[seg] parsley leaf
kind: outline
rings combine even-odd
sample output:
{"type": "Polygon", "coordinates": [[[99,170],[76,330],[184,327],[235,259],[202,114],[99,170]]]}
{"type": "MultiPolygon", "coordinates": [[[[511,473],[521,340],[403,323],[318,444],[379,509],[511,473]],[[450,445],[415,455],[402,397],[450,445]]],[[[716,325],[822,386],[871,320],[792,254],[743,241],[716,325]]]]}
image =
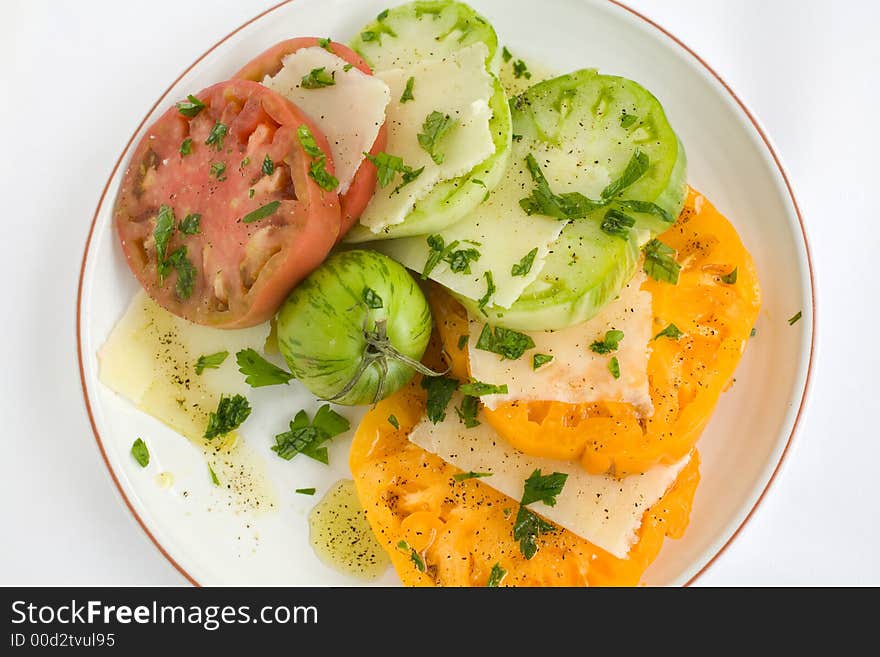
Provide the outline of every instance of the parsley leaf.
{"type": "Polygon", "coordinates": [[[755,337],[757,334],[757,329],[753,327],[750,332],[750,337],[755,337]]]}
{"type": "Polygon", "coordinates": [[[673,284],[677,284],[679,277],[681,266],[674,258],[676,251],[656,238],[649,241],[644,248],[645,255],[644,270],[646,274],[659,281],[667,282],[673,284]]]}
{"type": "Polygon", "coordinates": [[[335,73],[328,74],[325,67],[319,67],[311,70],[307,75],[303,76],[300,83],[300,87],[304,89],[316,89],[335,85],[335,73]]]}
{"type": "Polygon", "coordinates": [[[486,587],[499,587],[507,573],[507,571],[501,567],[499,563],[495,563],[492,567],[486,587]]]}
{"type": "Polygon", "coordinates": [[[463,350],[467,343],[469,339],[469,334],[463,334],[459,336],[457,344],[459,350],[463,350]]]}
{"type": "Polygon", "coordinates": [[[399,422],[395,415],[391,414],[393,415],[389,415],[387,419],[388,423],[392,426],[397,430],[399,430],[400,426],[399,427],[399,422]]]}
{"type": "Polygon", "coordinates": [[[400,99],[400,103],[404,103],[414,99],[413,91],[414,83],[414,77],[409,77],[406,83],[406,85],[400,99]]]}
{"type": "Polygon", "coordinates": [[[168,244],[172,233],[174,229],[175,218],[172,208],[167,205],[161,205],[157,216],[156,225],[153,232],[154,241],[157,254],[157,265],[159,272],[160,285],[168,268],[162,268],[165,263],[168,244]]]}
{"type": "Polygon", "coordinates": [[[444,155],[437,151],[440,142],[443,138],[455,125],[456,121],[449,116],[435,110],[430,113],[426,118],[422,127],[423,132],[417,135],[418,142],[423,149],[428,153],[436,164],[441,164],[444,160],[444,155]]]}
{"type": "Polygon", "coordinates": [[[220,481],[212,467],[209,462],[208,468],[211,479],[214,486],[220,486],[220,481]]]}
{"type": "Polygon", "coordinates": [[[452,395],[458,387],[458,382],[454,379],[443,376],[437,377],[423,377],[421,383],[421,387],[427,391],[427,395],[426,412],[429,420],[435,424],[444,420],[446,416],[446,409],[451,399],[452,395]]]}
{"type": "Polygon", "coordinates": [[[730,273],[725,275],[721,276],[721,281],[727,284],[735,284],[737,280],[738,274],[738,267],[735,267],[730,273]]]}
{"type": "Polygon", "coordinates": [[[533,370],[536,370],[542,366],[552,361],[554,357],[552,355],[540,354],[535,354],[533,357],[533,370]]]}
{"type": "Polygon", "coordinates": [[[673,340],[677,340],[681,338],[684,334],[678,328],[674,323],[671,323],[656,335],[654,337],[655,340],[661,337],[667,337],[673,340]]]}
{"type": "Polygon", "coordinates": [[[175,292],[178,298],[184,300],[189,298],[192,294],[197,272],[196,268],[188,258],[186,246],[179,246],[169,257],[165,265],[166,274],[168,266],[174,268],[177,273],[177,278],[175,286],[175,292]]]}
{"type": "Polygon", "coordinates": [[[265,156],[261,166],[261,170],[262,174],[267,175],[272,175],[275,170],[275,164],[267,153],[265,156]]]}
{"type": "Polygon", "coordinates": [[[309,176],[313,178],[320,187],[326,191],[331,191],[337,188],[339,184],[338,179],[326,170],[326,155],[323,151],[317,144],[310,130],[306,124],[302,124],[297,129],[297,136],[306,153],[313,159],[310,165],[309,176]]]}
{"type": "Polygon", "coordinates": [[[222,150],[224,140],[228,131],[228,127],[224,124],[218,121],[217,121],[211,130],[208,137],[205,142],[206,145],[215,147],[213,148],[218,151],[222,150]]]}
{"type": "Polygon", "coordinates": [[[524,506],[520,506],[513,527],[513,538],[519,541],[520,545],[520,550],[527,560],[533,558],[537,551],[537,546],[535,540],[537,536],[554,530],[554,526],[541,518],[532,512],[524,506]]]}
{"type": "Polygon", "coordinates": [[[179,148],[179,152],[181,156],[186,156],[191,154],[192,150],[192,139],[188,137],[188,138],[184,139],[179,148]]]}
{"type": "Polygon", "coordinates": [[[449,265],[450,269],[453,273],[460,273],[471,274],[470,262],[479,260],[481,253],[476,249],[472,248],[456,250],[452,252],[445,258],[449,265]]]}
{"type": "Polygon", "coordinates": [[[426,570],[425,564],[420,554],[415,549],[410,547],[406,541],[402,540],[397,543],[397,548],[405,554],[409,554],[410,558],[417,570],[424,573],[426,570]]]}
{"type": "Polygon", "coordinates": [[[568,475],[564,473],[556,472],[546,475],[542,475],[540,469],[535,469],[532,473],[526,480],[524,486],[524,492],[520,504],[524,506],[532,503],[536,501],[541,501],[548,506],[555,506],[556,502],[556,498],[561,492],[567,479],[568,475]]]}
{"type": "Polygon", "coordinates": [[[148,466],[150,459],[150,453],[145,443],[141,438],[137,438],[133,443],[131,449],[131,454],[137,463],[143,468],[148,466]]]}
{"type": "Polygon", "coordinates": [[[513,67],[513,71],[514,77],[518,79],[523,77],[526,79],[530,79],[533,75],[527,70],[527,66],[524,61],[520,59],[514,62],[513,67]]]}
{"type": "Polygon", "coordinates": [[[795,315],[788,319],[789,326],[793,325],[799,321],[802,317],[802,311],[798,311],[795,315]]]}
{"type": "Polygon", "coordinates": [[[457,239],[447,246],[443,237],[438,234],[428,236],[427,241],[430,252],[422,272],[422,280],[426,279],[436,266],[442,261],[448,262],[451,272],[470,274],[470,263],[479,260],[481,253],[476,248],[456,249],[460,244],[457,239]]]}
{"type": "Polygon", "coordinates": [[[496,290],[492,273],[491,271],[485,271],[484,274],[487,284],[487,291],[478,301],[478,306],[484,315],[488,313],[485,312],[485,307],[489,302],[496,290]]]}
{"type": "Polygon", "coordinates": [[[464,481],[470,479],[484,478],[494,475],[490,472],[478,472],[470,471],[468,472],[458,473],[453,475],[453,479],[458,482],[464,481]]]}
{"type": "Polygon", "coordinates": [[[615,209],[609,209],[606,213],[600,225],[601,230],[607,234],[625,239],[629,237],[629,231],[635,224],[635,219],[624,213],[615,209]]]}
{"type": "Polygon", "coordinates": [[[300,410],[289,424],[289,431],[281,433],[275,436],[276,444],[270,448],[280,457],[289,460],[301,453],[325,464],[329,464],[327,448],[321,445],[334,437],[348,431],[350,427],[349,420],[332,410],[329,404],[324,404],[315,414],[314,418],[311,422],[305,410],[300,410]]]}
{"type": "Polygon", "coordinates": [[[354,66],[353,64],[349,63],[348,63],[343,66],[343,71],[346,72],[350,71],[354,66]]]}
{"type": "Polygon", "coordinates": [[[224,350],[213,354],[200,356],[197,361],[194,368],[197,375],[201,375],[205,369],[215,369],[219,368],[229,355],[229,352],[224,350]]]}
{"type": "Polygon", "coordinates": [[[559,195],[553,193],[535,157],[531,153],[526,156],[526,164],[532,178],[536,185],[530,196],[520,200],[519,204],[528,215],[541,214],[563,220],[570,220],[584,218],[592,211],[601,207],[606,203],[591,200],[576,191],[559,195]]]}
{"type": "Polygon", "coordinates": [[[620,342],[624,337],[623,331],[617,330],[610,330],[606,332],[603,340],[595,340],[590,346],[590,350],[598,354],[607,354],[617,350],[620,342]]]}
{"type": "Polygon", "coordinates": [[[331,46],[331,40],[328,36],[328,38],[319,38],[317,42],[319,47],[324,49],[331,53],[335,53],[334,52],[331,46]]]}
{"type": "Polygon", "coordinates": [[[200,233],[200,224],[201,214],[192,213],[186,215],[184,219],[179,223],[178,228],[183,235],[192,235],[200,233]]]}
{"type": "Polygon", "coordinates": [[[616,380],[620,378],[620,367],[618,359],[615,355],[610,360],[608,364],[608,370],[616,380]]]}
{"type": "Polygon", "coordinates": [[[367,306],[372,309],[379,309],[383,307],[383,302],[381,297],[370,287],[366,287],[363,289],[362,296],[363,300],[367,306]]]}
{"type": "Polygon", "coordinates": [[[609,200],[633,184],[643,176],[648,170],[650,161],[648,155],[637,149],[632,156],[624,172],[621,177],[613,181],[602,191],[601,196],[604,200],[609,200]]]}
{"type": "Polygon", "coordinates": [[[398,172],[402,174],[402,182],[391,193],[397,193],[405,186],[417,178],[423,172],[424,166],[416,170],[405,164],[401,158],[381,151],[375,155],[364,153],[365,157],[377,167],[377,179],[380,187],[384,187],[391,183],[398,172]]]}
{"type": "Polygon", "coordinates": [[[512,266],[511,271],[511,276],[526,276],[530,271],[532,267],[539,248],[536,247],[527,254],[517,263],[512,266]]]}
{"type": "Polygon", "coordinates": [[[496,394],[508,394],[508,386],[505,384],[499,385],[486,383],[478,381],[473,381],[467,384],[463,384],[458,388],[463,394],[475,397],[496,394]]]}
{"type": "Polygon", "coordinates": [[[308,488],[303,488],[295,489],[295,493],[305,495],[312,496],[316,493],[316,488],[312,487],[308,488]]]}
{"type": "Polygon", "coordinates": [[[226,164],[222,162],[212,162],[210,168],[210,174],[216,178],[221,181],[226,180],[224,175],[226,168],[226,164]]]}
{"type": "Polygon", "coordinates": [[[535,348],[535,343],[531,336],[501,327],[492,328],[488,324],[483,327],[475,348],[501,355],[505,359],[514,360],[520,358],[526,350],[535,348]]]}
{"type": "Polygon", "coordinates": [[[466,428],[471,428],[481,425],[480,421],[476,418],[478,411],[478,399],[476,396],[466,395],[463,399],[460,406],[455,409],[459,418],[466,428]]]}
{"type": "Polygon", "coordinates": [[[208,440],[225,435],[237,428],[249,417],[251,410],[248,400],[239,393],[231,397],[221,396],[217,410],[210,413],[207,427],[203,437],[208,440]]]}
{"type": "Polygon", "coordinates": [[[276,212],[280,206],[280,201],[276,200],[268,203],[245,215],[241,220],[244,223],[251,223],[263,220],[276,212]]]}
{"type": "Polygon", "coordinates": [[[187,100],[176,103],[176,106],[180,114],[188,118],[192,118],[196,116],[205,108],[205,104],[201,102],[198,98],[191,94],[187,96],[187,100]]]}
{"type": "Polygon", "coordinates": [[[283,384],[288,384],[290,380],[294,378],[292,374],[278,367],[261,356],[253,348],[247,348],[236,353],[236,361],[239,366],[239,371],[246,376],[245,381],[252,387],[260,387],[283,384]]]}

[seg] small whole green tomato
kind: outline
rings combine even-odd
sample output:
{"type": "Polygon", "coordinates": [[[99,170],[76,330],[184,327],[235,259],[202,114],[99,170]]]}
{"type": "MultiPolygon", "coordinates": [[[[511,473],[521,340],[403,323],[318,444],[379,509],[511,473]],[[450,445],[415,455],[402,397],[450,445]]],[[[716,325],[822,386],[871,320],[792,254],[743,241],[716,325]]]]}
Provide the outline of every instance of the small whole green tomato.
{"type": "Polygon", "coordinates": [[[319,398],[345,405],[371,404],[387,397],[407,384],[417,371],[430,375],[437,375],[420,363],[431,334],[432,320],[429,307],[423,293],[413,278],[400,264],[379,253],[363,250],[350,250],[334,254],[294,289],[280,309],[277,319],[277,332],[279,347],[294,376],[319,398]]]}

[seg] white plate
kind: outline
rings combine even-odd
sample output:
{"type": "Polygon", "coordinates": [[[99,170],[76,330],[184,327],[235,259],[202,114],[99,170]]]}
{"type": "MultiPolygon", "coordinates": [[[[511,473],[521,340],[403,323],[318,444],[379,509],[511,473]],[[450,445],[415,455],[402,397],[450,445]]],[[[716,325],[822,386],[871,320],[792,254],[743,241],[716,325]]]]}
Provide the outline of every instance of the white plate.
{"type": "MultiPolygon", "coordinates": [[[[751,340],[731,391],[724,395],[699,444],[702,474],[688,531],[682,540],[669,540],[643,580],[648,584],[675,585],[691,583],[727,545],[755,509],[781,464],[804,403],[812,358],[814,310],[812,278],[806,239],[793,194],[775,152],[760,126],[720,78],[676,38],[625,6],[603,0],[474,0],[471,4],[495,25],[500,41],[516,52],[562,72],[588,66],[637,80],[659,97],[688,151],[690,183],[704,194],[733,222],[756,262],[764,294],[756,338],[751,340]],[[802,310],[803,320],[790,327],[786,319],[802,310]]],[[[297,487],[316,486],[320,496],[334,480],[347,475],[347,440],[337,440],[330,449],[331,469],[305,458],[286,463],[270,452],[271,437],[285,426],[291,408],[314,407],[312,396],[292,385],[289,398],[256,390],[252,397],[256,411],[245,427],[244,438],[262,455],[279,502],[274,512],[256,515],[227,506],[223,492],[209,484],[201,451],[103,386],[98,382],[96,353],[138,287],[119,250],[111,222],[111,209],[128,155],[148,126],[174,101],[228,77],[253,56],[282,39],[303,35],[327,35],[344,42],[390,3],[385,0],[297,0],[266,11],[225,38],[190,67],[169,88],[141,123],[116,165],[96,211],[83,262],[78,309],[78,340],[83,388],[95,436],[122,497],[161,552],[194,584],[359,584],[323,565],[309,547],[306,515],[316,499],[291,493],[297,487]],[[145,473],[128,454],[133,438],[148,436],[153,460],[145,473]],[[175,483],[169,490],[157,487],[153,476],[161,470],[173,471],[175,483]]],[[[398,578],[390,570],[377,584],[395,584],[398,578]]]]}

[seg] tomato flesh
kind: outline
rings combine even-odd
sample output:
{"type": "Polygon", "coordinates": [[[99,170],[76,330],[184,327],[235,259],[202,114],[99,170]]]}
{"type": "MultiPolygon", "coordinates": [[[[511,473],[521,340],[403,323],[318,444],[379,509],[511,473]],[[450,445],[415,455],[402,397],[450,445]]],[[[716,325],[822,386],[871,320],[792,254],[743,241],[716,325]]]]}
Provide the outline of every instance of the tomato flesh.
{"type": "MultiPolygon", "coordinates": [[[[349,188],[340,198],[342,222],[339,240],[343,237],[357,222],[373,195],[377,179],[377,169],[365,159],[357,170],[349,188]]],[[[264,51],[241,69],[234,77],[261,82],[268,76],[273,76],[279,72],[283,65],[283,58],[303,48],[320,46],[320,40],[316,37],[298,37],[281,42],[264,51]]],[[[367,63],[356,53],[345,45],[332,41],[327,46],[336,55],[367,75],[372,75],[372,71],[367,63]]],[[[370,155],[376,155],[385,149],[387,142],[387,127],[383,124],[370,150],[370,155]]]]}
{"type": "MultiPolygon", "coordinates": [[[[321,150],[330,153],[327,141],[310,119],[284,98],[261,85],[245,80],[233,80],[211,86],[195,96],[204,106],[193,116],[185,116],[176,106],[169,109],[148,130],[134,152],[115,205],[114,220],[129,266],[150,296],[170,312],[194,322],[224,328],[242,328],[260,323],[272,316],[292,288],[322,262],[340,234],[340,210],[336,192],[323,190],[309,174],[311,162],[296,133],[301,125],[307,126],[321,150]],[[165,276],[155,233],[161,215],[171,209],[174,220],[164,257],[185,247],[192,274],[191,289],[181,291],[181,268],[166,265],[165,276]],[[198,233],[185,234],[180,223],[198,214],[198,233]],[[243,221],[260,207],[275,210],[257,221],[243,221]]],[[[332,158],[326,157],[325,168],[332,174],[332,158]]]]}

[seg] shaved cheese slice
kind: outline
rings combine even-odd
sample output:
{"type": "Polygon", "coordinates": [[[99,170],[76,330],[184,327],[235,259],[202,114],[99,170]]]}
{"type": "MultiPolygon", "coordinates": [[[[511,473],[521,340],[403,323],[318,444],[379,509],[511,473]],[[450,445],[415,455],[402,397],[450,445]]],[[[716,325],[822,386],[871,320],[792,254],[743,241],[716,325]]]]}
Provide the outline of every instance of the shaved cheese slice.
{"type": "Polygon", "coordinates": [[[221,395],[246,394],[249,389],[235,362],[235,352],[249,347],[261,351],[269,332],[268,322],[252,328],[237,330],[223,330],[196,325],[168,313],[140,290],[98,353],[100,379],[104,385],[133,402],[136,406],[190,439],[200,440],[207,425],[208,414],[216,409],[221,395]],[[218,369],[205,369],[201,375],[196,374],[194,366],[200,356],[226,351],[230,354],[218,369]]]}
{"type": "MultiPolygon", "coordinates": [[[[559,236],[566,223],[553,218],[540,215],[527,215],[519,205],[519,199],[526,195],[522,190],[530,189],[533,184],[527,169],[519,164],[520,158],[511,163],[501,183],[482,204],[462,220],[438,232],[447,246],[458,242],[456,249],[476,249],[480,255],[478,259],[469,263],[469,272],[454,272],[447,261],[440,261],[428,276],[456,293],[474,300],[479,300],[488,292],[486,272],[491,272],[495,291],[486,301],[502,307],[510,307],[540,272],[551,245],[559,236]],[[533,249],[537,249],[530,268],[524,275],[514,275],[514,269],[533,249]]],[[[377,243],[374,247],[415,271],[423,271],[431,252],[425,235],[377,243]]]]}
{"type": "Polygon", "coordinates": [[[263,81],[264,85],[285,97],[306,112],[315,122],[328,139],[339,184],[338,192],[343,195],[348,189],[356,172],[364,159],[364,153],[370,151],[385,120],[385,111],[391,97],[388,85],[379,78],[365,74],[354,67],[347,67],[346,61],[322,48],[316,46],[301,49],[283,58],[283,66],[274,77],[268,75],[263,81]],[[315,89],[301,88],[301,80],[313,70],[324,67],[326,73],[333,76],[335,84],[315,89]]]}
{"type": "Polygon", "coordinates": [[[464,175],[496,151],[489,125],[492,114],[488,102],[493,92],[493,78],[485,69],[487,49],[484,43],[478,43],[453,53],[443,60],[421,62],[411,68],[382,71],[376,74],[390,87],[391,99],[387,112],[388,139],[386,153],[402,158],[405,165],[415,170],[425,167],[417,178],[399,189],[400,175],[384,188],[379,187],[359,221],[376,234],[387,226],[402,223],[417,201],[423,199],[437,183],[464,175]],[[454,127],[441,138],[435,150],[444,157],[438,164],[417,140],[426,118],[435,111],[451,117],[455,122],[454,127]],[[400,102],[409,78],[413,78],[413,99],[400,102]]]}
{"type": "Polygon", "coordinates": [[[508,360],[495,353],[478,349],[476,345],[485,324],[478,318],[470,317],[470,335],[468,345],[471,373],[477,381],[508,385],[508,394],[483,396],[480,400],[492,410],[502,403],[519,400],[582,403],[601,401],[616,401],[630,403],[644,416],[650,416],[653,411],[648,382],[647,369],[652,333],[652,298],[650,293],[640,289],[646,277],[640,272],[626,285],[617,298],[606,305],[597,316],[582,324],[556,331],[525,332],[534,340],[536,347],[517,360],[508,360]],[[610,354],[596,354],[589,347],[596,340],[603,340],[606,332],[612,329],[623,331],[624,336],[617,350],[610,354]],[[533,354],[552,355],[553,360],[533,370],[533,354]],[[608,369],[611,357],[618,357],[621,378],[615,379],[608,369]]]}
{"type": "MultiPolygon", "coordinates": [[[[645,512],[664,495],[690,458],[690,454],[671,465],[654,467],[643,474],[616,479],[607,475],[590,475],[578,463],[529,456],[517,451],[498,436],[485,420],[478,426],[468,430],[454,412],[447,412],[446,418],[436,425],[425,419],[414,428],[409,437],[410,441],[464,471],[491,472],[491,476],[480,478],[481,482],[517,500],[521,499],[525,479],[537,468],[544,474],[555,472],[567,473],[568,477],[554,507],[538,502],[528,507],[619,558],[625,558],[635,540],[645,512]]],[[[462,396],[455,395],[452,404],[460,404],[462,396]]]]}

